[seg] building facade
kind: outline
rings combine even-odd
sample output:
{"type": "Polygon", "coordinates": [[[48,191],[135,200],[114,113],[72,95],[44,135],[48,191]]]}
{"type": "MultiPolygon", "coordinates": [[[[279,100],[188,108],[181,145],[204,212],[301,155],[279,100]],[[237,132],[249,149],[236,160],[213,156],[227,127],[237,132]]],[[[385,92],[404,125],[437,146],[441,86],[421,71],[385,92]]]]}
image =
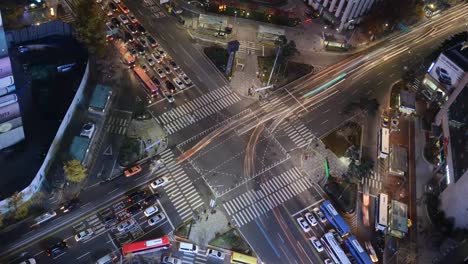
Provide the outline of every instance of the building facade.
{"type": "Polygon", "coordinates": [[[339,31],[351,28],[356,24],[360,22],[361,17],[368,13],[369,11],[375,3],[382,0],[308,0],[309,5],[320,12],[324,18],[336,25],[339,31]]]}
{"type": "Polygon", "coordinates": [[[434,135],[437,140],[439,148],[437,177],[441,193],[440,197],[441,203],[441,209],[445,212],[446,216],[455,219],[455,226],[464,228],[468,228],[468,207],[466,202],[468,199],[468,174],[468,48],[461,43],[442,53],[436,63],[431,66],[425,80],[430,82],[444,94],[442,106],[435,119],[434,124],[438,129],[433,129],[437,131],[434,135]]]}

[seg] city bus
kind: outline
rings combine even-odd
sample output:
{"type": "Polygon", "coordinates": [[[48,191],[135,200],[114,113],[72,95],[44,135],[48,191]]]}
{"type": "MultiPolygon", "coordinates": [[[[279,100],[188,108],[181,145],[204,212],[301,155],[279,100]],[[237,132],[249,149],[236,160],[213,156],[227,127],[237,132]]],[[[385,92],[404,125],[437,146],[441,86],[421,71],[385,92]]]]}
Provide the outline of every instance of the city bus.
{"type": "Polygon", "coordinates": [[[142,83],[144,88],[148,94],[152,97],[154,97],[158,95],[158,87],[151,79],[143,69],[137,66],[133,69],[135,73],[142,83]]]}
{"type": "Polygon", "coordinates": [[[344,264],[351,264],[351,263],[339,244],[338,243],[331,232],[327,232],[322,238],[323,242],[324,242],[325,248],[327,248],[328,253],[335,263],[344,264]]]}
{"type": "Polygon", "coordinates": [[[141,254],[145,254],[145,253],[157,251],[170,248],[171,246],[170,241],[168,236],[164,236],[160,238],[143,241],[133,242],[134,243],[125,244],[122,246],[122,250],[123,256],[130,254],[136,255],[141,254]]]}
{"type": "Polygon", "coordinates": [[[337,231],[340,236],[345,238],[346,237],[350,234],[350,229],[349,227],[333,206],[329,200],[325,200],[320,206],[320,208],[324,213],[327,218],[337,231]]]}
{"type": "Polygon", "coordinates": [[[378,231],[378,230],[383,231],[387,228],[388,223],[388,195],[384,193],[380,193],[378,197],[377,207],[375,209],[375,230],[378,231]]]}
{"type": "Polygon", "coordinates": [[[236,252],[232,252],[231,259],[231,263],[242,264],[257,264],[257,258],[250,256],[242,254],[236,252]]]}
{"type": "Polygon", "coordinates": [[[371,264],[373,263],[370,258],[368,254],[362,247],[359,243],[354,235],[352,235],[345,241],[345,245],[346,245],[353,256],[359,264],[371,264]]]}
{"type": "Polygon", "coordinates": [[[378,157],[384,159],[385,159],[388,157],[389,151],[389,129],[387,128],[382,128],[379,130],[378,139],[378,157]]]}

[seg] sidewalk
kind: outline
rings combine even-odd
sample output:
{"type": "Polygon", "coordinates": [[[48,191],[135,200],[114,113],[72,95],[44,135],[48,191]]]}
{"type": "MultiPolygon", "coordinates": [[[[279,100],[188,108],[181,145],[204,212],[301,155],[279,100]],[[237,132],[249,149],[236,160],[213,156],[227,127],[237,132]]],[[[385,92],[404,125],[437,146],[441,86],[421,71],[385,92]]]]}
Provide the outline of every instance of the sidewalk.
{"type": "Polygon", "coordinates": [[[200,220],[196,221],[192,226],[189,236],[189,240],[194,241],[195,243],[203,248],[207,248],[208,242],[215,238],[217,234],[221,234],[227,232],[231,228],[228,224],[229,220],[220,210],[216,210],[217,213],[211,214],[209,209],[206,214],[200,214],[200,220]]]}
{"type": "Polygon", "coordinates": [[[416,226],[417,234],[418,263],[432,263],[432,260],[437,256],[437,252],[432,248],[431,243],[432,224],[429,218],[424,199],[425,190],[425,186],[431,179],[433,175],[433,165],[424,159],[424,148],[426,141],[420,118],[415,120],[415,153],[414,151],[416,166],[416,198],[417,222],[412,223],[416,226]]]}
{"type": "Polygon", "coordinates": [[[257,76],[258,68],[258,62],[257,57],[254,53],[246,54],[238,53],[235,59],[233,69],[233,76],[231,80],[231,86],[234,91],[238,94],[243,96],[247,96],[254,97],[258,98],[258,93],[253,90],[262,86],[262,84],[257,76]]]}

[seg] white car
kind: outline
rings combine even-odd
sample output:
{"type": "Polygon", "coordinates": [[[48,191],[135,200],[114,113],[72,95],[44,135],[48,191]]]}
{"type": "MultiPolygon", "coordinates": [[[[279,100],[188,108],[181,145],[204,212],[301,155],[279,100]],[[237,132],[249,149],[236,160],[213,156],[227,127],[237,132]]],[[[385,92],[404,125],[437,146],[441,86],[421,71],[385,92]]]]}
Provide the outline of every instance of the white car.
{"type": "Polygon", "coordinates": [[[165,58],[166,56],[166,55],[165,51],[160,48],[159,47],[156,51],[160,54],[161,57],[165,58]]]}
{"type": "Polygon", "coordinates": [[[162,58],[159,54],[160,53],[154,52],[152,55],[152,56],[157,63],[160,64],[161,64],[163,59],[162,58]]]}
{"type": "Polygon", "coordinates": [[[171,256],[164,256],[162,260],[162,263],[165,264],[178,264],[183,263],[180,260],[171,256]]]}
{"type": "Polygon", "coordinates": [[[324,260],[324,264],[334,264],[334,262],[328,258],[324,260]]]}
{"type": "Polygon", "coordinates": [[[176,87],[180,89],[180,90],[184,90],[182,89],[186,88],[184,84],[180,79],[176,77],[176,78],[173,79],[173,81],[176,87]]]}
{"type": "Polygon", "coordinates": [[[117,4],[121,3],[121,0],[113,0],[114,3],[117,4]]]}
{"type": "Polygon", "coordinates": [[[315,248],[318,252],[322,252],[324,250],[323,246],[319,240],[314,236],[309,239],[315,248]]]}
{"type": "Polygon", "coordinates": [[[93,123],[86,123],[82,128],[80,135],[80,136],[90,138],[92,138],[93,135],[95,130],[95,124],[93,123]]]}
{"type": "Polygon", "coordinates": [[[323,213],[319,208],[314,208],[313,211],[318,218],[319,218],[322,223],[324,223],[328,220],[327,219],[323,213]]]}
{"type": "Polygon", "coordinates": [[[136,224],[135,220],[131,218],[129,219],[127,219],[117,225],[117,229],[119,232],[126,231],[131,227],[136,224]]]}
{"type": "Polygon", "coordinates": [[[89,229],[81,231],[81,232],[75,235],[75,237],[74,237],[77,242],[84,241],[89,239],[93,236],[94,232],[90,227],[89,229]]]}
{"type": "Polygon", "coordinates": [[[160,213],[148,219],[148,225],[151,226],[155,225],[165,219],[165,215],[162,213],[160,213]]]}
{"type": "Polygon", "coordinates": [[[19,264],[36,264],[36,260],[34,258],[30,258],[30,259],[24,261],[19,264]]]}
{"type": "Polygon", "coordinates": [[[180,79],[188,86],[192,84],[192,82],[190,78],[184,73],[180,75],[180,79]]]}
{"type": "Polygon", "coordinates": [[[166,77],[165,73],[164,72],[161,68],[157,68],[156,71],[159,77],[162,78],[166,77]]]}
{"type": "Polygon", "coordinates": [[[144,214],[147,218],[148,217],[158,212],[159,211],[157,206],[155,205],[153,205],[149,207],[144,210],[144,214]]]}
{"type": "Polygon", "coordinates": [[[173,96],[170,94],[166,94],[167,101],[172,104],[176,101],[175,100],[174,96],[173,96]]]}
{"type": "Polygon", "coordinates": [[[375,251],[372,245],[369,241],[365,241],[365,245],[370,257],[371,257],[372,262],[377,263],[379,261],[375,251]]]}
{"type": "Polygon", "coordinates": [[[120,21],[124,24],[128,24],[130,22],[126,15],[122,14],[121,13],[118,17],[120,21]]]}
{"type": "Polygon", "coordinates": [[[155,64],[155,62],[153,58],[149,56],[147,56],[146,59],[148,63],[149,66],[154,66],[155,64]]]}
{"type": "Polygon", "coordinates": [[[150,184],[151,188],[155,189],[162,186],[166,184],[169,180],[167,177],[163,177],[159,178],[154,181],[150,184]]]}
{"type": "Polygon", "coordinates": [[[311,226],[316,226],[318,223],[314,216],[310,213],[306,213],[305,216],[305,217],[311,226]]]}
{"type": "Polygon", "coordinates": [[[311,229],[310,225],[307,222],[303,217],[299,217],[298,219],[297,217],[297,221],[298,223],[301,227],[304,232],[309,232],[311,229]]]}
{"type": "Polygon", "coordinates": [[[210,248],[207,252],[207,256],[209,257],[213,257],[224,260],[225,256],[225,254],[217,250],[211,249],[210,248]]]}

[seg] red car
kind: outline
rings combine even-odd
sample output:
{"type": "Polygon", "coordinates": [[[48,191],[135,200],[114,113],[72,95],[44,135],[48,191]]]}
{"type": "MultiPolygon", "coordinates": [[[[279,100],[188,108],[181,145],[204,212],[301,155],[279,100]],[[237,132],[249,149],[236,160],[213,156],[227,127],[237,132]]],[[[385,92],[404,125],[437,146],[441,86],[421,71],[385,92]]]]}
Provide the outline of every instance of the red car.
{"type": "Polygon", "coordinates": [[[129,177],[133,176],[138,173],[142,170],[141,166],[137,165],[135,166],[134,166],[130,168],[125,169],[124,171],[125,177],[129,177]]]}

